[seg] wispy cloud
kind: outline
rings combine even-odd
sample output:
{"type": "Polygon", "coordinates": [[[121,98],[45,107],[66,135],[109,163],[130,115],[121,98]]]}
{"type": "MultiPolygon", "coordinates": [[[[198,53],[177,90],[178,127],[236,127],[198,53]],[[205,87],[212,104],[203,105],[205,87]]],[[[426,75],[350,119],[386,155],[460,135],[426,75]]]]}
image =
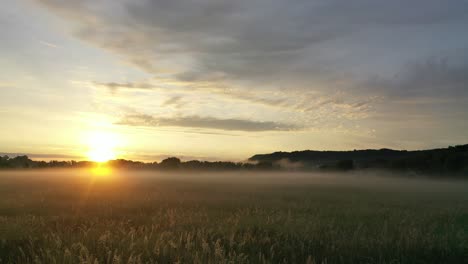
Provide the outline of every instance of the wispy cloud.
{"type": "Polygon", "coordinates": [[[372,79],[364,85],[366,88],[377,89],[383,94],[395,98],[403,98],[426,97],[436,98],[440,101],[440,98],[455,97],[468,97],[468,64],[464,62],[460,64],[453,63],[449,63],[448,59],[433,57],[428,59],[410,63],[403,67],[397,74],[390,78],[377,77],[372,79]]]}
{"type": "Polygon", "coordinates": [[[180,108],[185,105],[185,103],[182,99],[182,96],[176,95],[178,96],[173,96],[168,99],[167,100],[163,102],[162,106],[167,107],[168,107],[172,106],[176,108],[180,108]]]}
{"type": "Polygon", "coordinates": [[[41,40],[38,42],[42,45],[46,46],[50,48],[59,48],[59,46],[58,45],[45,41],[41,40]]]}
{"type": "Polygon", "coordinates": [[[131,115],[124,116],[119,122],[115,124],[121,125],[136,126],[159,127],[180,127],[199,128],[214,129],[232,131],[258,132],[263,131],[288,131],[298,129],[297,126],[286,124],[268,121],[265,122],[239,119],[220,119],[212,117],[189,116],[169,118],[154,117],[150,115],[140,114],[135,114],[131,115]]]}
{"type": "Polygon", "coordinates": [[[94,82],[93,85],[99,87],[103,87],[115,92],[119,89],[133,89],[150,90],[158,88],[156,87],[158,86],[152,84],[143,82],[139,83],[135,83],[129,82],[125,83],[111,82],[104,83],[98,82],[94,82]]]}
{"type": "MultiPolygon", "coordinates": [[[[351,117],[356,120],[358,116],[365,117],[371,110],[374,103],[379,100],[378,96],[350,96],[342,92],[338,93],[309,92],[296,89],[286,90],[268,91],[241,89],[232,89],[228,87],[215,87],[193,84],[189,84],[178,88],[184,88],[177,91],[182,94],[205,93],[218,96],[224,100],[235,100],[252,104],[302,113],[316,112],[320,111],[324,118],[333,118],[333,116],[327,114],[322,110],[329,109],[326,111],[338,113],[341,117],[351,117]]],[[[128,90],[138,89],[145,90],[157,90],[161,92],[174,93],[170,90],[166,90],[155,84],[151,80],[146,82],[137,82],[117,83],[113,82],[105,83],[92,83],[91,86],[96,87],[110,89],[113,93],[119,89],[128,90]]],[[[183,105],[181,95],[172,96],[161,105],[166,106],[172,105],[180,109],[183,105]]]]}

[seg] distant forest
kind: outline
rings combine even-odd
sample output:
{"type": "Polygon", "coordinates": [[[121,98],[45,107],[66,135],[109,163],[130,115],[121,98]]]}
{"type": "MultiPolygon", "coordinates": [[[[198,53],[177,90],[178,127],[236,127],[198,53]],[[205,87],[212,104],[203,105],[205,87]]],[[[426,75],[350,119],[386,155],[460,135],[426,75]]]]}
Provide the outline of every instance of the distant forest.
{"type": "MultiPolygon", "coordinates": [[[[178,157],[171,157],[158,162],[144,162],[121,159],[112,160],[105,162],[105,165],[113,168],[124,169],[144,169],[167,170],[242,170],[270,170],[274,169],[273,163],[269,162],[243,162],[217,161],[213,162],[195,160],[182,162],[178,157]]],[[[31,160],[28,156],[23,155],[10,158],[7,156],[0,157],[0,169],[18,169],[41,168],[82,168],[95,167],[101,164],[93,161],[59,161],[53,160],[48,162],[31,160]]]]}
{"type": "MultiPolygon", "coordinates": [[[[254,155],[245,162],[237,162],[221,161],[213,162],[193,160],[184,162],[175,157],[168,158],[160,162],[143,162],[120,159],[108,161],[106,165],[114,168],[127,169],[181,170],[219,171],[238,170],[258,170],[269,171],[276,170],[299,171],[344,171],[374,169],[379,169],[439,175],[456,175],[468,177],[468,145],[459,145],[446,148],[414,151],[384,149],[376,150],[371,149],[365,150],[343,151],[314,151],[310,150],[289,152],[277,152],[269,154],[262,154],[254,155]]],[[[87,161],[35,161],[26,156],[18,156],[14,157],[2,156],[0,160],[0,169],[50,168],[84,168],[96,166],[98,163],[87,161]]]]}
{"type": "Polygon", "coordinates": [[[252,156],[248,161],[257,162],[279,164],[284,168],[299,168],[303,170],[344,170],[367,169],[380,169],[435,174],[455,174],[464,176],[468,176],[468,144],[466,145],[450,146],[447,148],[411,151],[386,149],[372,150],[374,149],[347,151],[314,151],[310,150],[289,152],[277,152],[269,154],[260,154],[252,156]]]}

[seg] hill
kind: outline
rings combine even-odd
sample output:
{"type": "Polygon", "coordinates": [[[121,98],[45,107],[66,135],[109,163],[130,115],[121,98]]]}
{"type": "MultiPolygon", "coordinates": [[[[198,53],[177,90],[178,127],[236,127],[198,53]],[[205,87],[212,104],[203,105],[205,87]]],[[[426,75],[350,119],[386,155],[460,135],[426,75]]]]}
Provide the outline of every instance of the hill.
{"type": "Polygon", "coordinates": [[[373,149],[346,151],[317,151],[309,150],[289,152],[276,152],[269,154],[258,154],[251,157],[248,161],[255,162],[270,162],[274,164],[278,164],[284,167],[292,166],[293,168],[312,169],[333,169],[344,170],[374,168],[379,169],[406,170],[435,173],[444,173],[448,172],[468,175],[468,144],[436,149],[411,151],[403,150],[381,149],[377,150],[373,149]]]}

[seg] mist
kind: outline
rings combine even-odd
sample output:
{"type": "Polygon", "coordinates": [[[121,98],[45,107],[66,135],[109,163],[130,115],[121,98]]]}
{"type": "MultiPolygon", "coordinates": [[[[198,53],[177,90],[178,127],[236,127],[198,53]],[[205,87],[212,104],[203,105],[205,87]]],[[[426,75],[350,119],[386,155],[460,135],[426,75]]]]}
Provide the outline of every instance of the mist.
{"type": "Polygon", "coordinates": [[[0,184],[6,188],[10,185],[27,187],[38,186],[40,191],[54,186],[54,191],[58,192],[62,189],[66,191],[80,191],[76,187],[92,185],[96,188],[115,188],[130,192],[142,187],[151,192],[151,187],[168,185],[169,191],[178,192],[180,185],[184,190],[189,187],[194,188],[202,186],[208,193],[226,189],[253,193],[268,190],[294,189],[301,190],[308,189],[312,192],[316,189],[329,189],[335,191],[346,190],[353,190],[373,192],[383,192],[389,195],[401,193],[443,193],[452,194],[466,191],[468,187],[468,182],[461,179],[443,179],[426,176],[422,174],[394,173],[376,170],[348,172],[259,172],[239,171],[223,172],[219,171],[207,172],[185,171],[149,171],[109,169],[105,171],[100,171],[90,168],[84,169],[53,169],[0,171],[0,184]]]}

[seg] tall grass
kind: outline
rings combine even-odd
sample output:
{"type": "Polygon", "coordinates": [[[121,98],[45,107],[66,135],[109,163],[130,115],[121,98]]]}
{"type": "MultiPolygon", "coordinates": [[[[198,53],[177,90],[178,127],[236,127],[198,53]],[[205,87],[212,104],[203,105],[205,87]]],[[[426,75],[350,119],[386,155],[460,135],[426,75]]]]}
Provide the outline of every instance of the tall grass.
{"type": "Polygon", "coordinates": [[[459,183],[350,178],[307,175],[198,175],[142,176],[133,171],[111,179],[95,179],[91,176],[70,176],[68,172],[60,172],[53,176],[0,174],[0,263],[183,263],[468,263],[468,191],[466,183],[459,183]]]}

